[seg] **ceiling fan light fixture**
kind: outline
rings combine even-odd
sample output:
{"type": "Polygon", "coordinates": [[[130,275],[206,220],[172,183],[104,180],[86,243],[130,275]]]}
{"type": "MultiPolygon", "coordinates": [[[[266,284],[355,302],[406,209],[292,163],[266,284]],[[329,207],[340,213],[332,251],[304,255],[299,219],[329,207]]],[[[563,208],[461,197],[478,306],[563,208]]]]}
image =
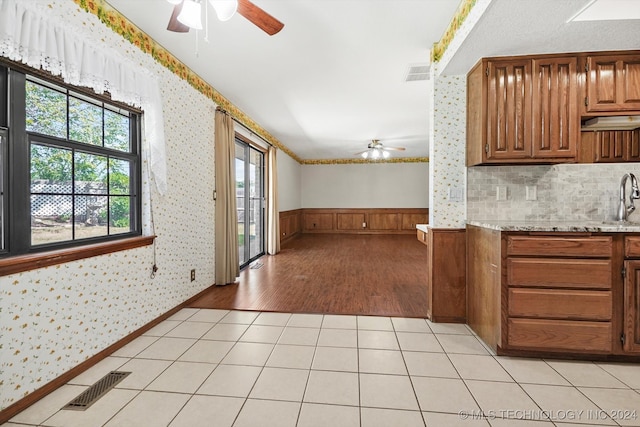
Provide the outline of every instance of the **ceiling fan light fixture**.
{"type": "Polygon", "coordinates": [[[201,16],[202,12],[200,4],[194,0],[184,0],[181,12],[180,13],[177,18],[178,21],[187,26],[194,29],[199,30],[203,29],[201,16]]]}
{"type": "Polygon", "coordinates": [[[382,153],[382,157],[385,159],[387,159],[390,155],[390,153],[386,151],[382,150],[381,149],[382,153]]]}
{"type": "Polygon", "coordinates": [[[209,0],[209,2],[215,11],[217,16],[220,21],[226,21],[230,19],[236,13],[238,6],[238,0],[209,0]]]}
{"type": "Polygon", "coordinates": [[[361,154],[364,159],[367,159],[369,156],[369,151],[365,151],[361,154]]]}

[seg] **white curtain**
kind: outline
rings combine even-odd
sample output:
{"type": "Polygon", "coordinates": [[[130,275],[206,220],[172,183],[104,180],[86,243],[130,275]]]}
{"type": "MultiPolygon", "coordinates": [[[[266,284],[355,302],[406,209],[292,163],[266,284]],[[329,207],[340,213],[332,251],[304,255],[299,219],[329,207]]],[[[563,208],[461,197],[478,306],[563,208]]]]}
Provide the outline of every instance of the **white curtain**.
{"type": "Polygon", "coordinates": [[[280,240],[278,198],[277,163],[276,157],[277,149],[270,145],[268,152],[268,166],[267,189],[267,253],[271,255],[277,254],[280,250],[280,240]]]}
{"type": "MultiPolygon", "coordinates": [[[[164,194],[167,190],[165,144],[160,89],[157,78],[144,68],[135,64],[104,44],[97,43],[93,34],[84,29],[70,26],[66,21],[54,18],[46,1],[22,0],[0,0],[0,55],[17,62],[21,62],[35,69],[41,69],[62,77],[65,82],[71,85],[88,87],[100,94],[109,92],[113,100],[122,102],[141,108],[144,112],[144,123],[143,154],[159,193],[164,194]]],[[[93,15],[87,15],[87,19],[93,19],[93,15]]]]}

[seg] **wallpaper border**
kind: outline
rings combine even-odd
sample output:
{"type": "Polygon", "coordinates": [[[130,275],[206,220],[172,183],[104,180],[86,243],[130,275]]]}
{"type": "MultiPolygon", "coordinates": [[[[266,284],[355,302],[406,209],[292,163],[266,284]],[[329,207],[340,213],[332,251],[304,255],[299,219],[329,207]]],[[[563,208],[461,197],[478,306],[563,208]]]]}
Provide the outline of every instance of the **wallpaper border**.
{"type": "MultiPolygon", "coordinates": [[[[232,103],[219,92],[173,55],[104,0],[71,0],[84,10],[98,17],[101,22],[145,53],[151,55],[154,60],[185,81],[216,104],[230,113],[233,118],[270,144],[281,150],[300,164],[362,164],[373,163],[369,160],[361,159],[302,159],[232,103]]],[[[446,48],[457,30],[477,0],[464,0],[440,42],[436,43],[432,52],[432,57],[439,51],[438,59],[446,48]]],[[[410,157],[408,158],[396,158],[376,163],[405,163],[428,162],[428,157],[410,157]]]]}
{"type": "Polygon", "coordinates": [[[462,0],[454,15],[454,16],[442,37],[439,41],[435,43],[431,52],[431,57],[432,63],[439,62],[457,32],[475,5],[477,0],[462,0]]]}
{"type": "Polygon", "coordinates": [[[384,160],[370,160],[361,158],[349,159],[312,159],[302,160],[300,164],[307,165],[322,165],[345,164],[368,164],[391,163],[429,163],[429,157],[406,157],[404,158],[392,158],[384,160]]]}

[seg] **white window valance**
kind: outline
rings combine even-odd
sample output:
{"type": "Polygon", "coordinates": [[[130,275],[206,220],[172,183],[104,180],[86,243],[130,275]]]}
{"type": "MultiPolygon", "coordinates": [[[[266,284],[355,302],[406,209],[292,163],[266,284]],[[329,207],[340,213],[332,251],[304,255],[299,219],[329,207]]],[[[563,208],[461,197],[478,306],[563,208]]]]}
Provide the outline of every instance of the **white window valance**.
{"type": "Polygon", "coordinates": [[[0,0],[0,55],[37,69],[42,69],[61,77],[67,84],[88,87],[100,94],[108,92],[113,100],[126,103],[140,108],[144,111],[143,124],[143,153],[156,186],[160,194],[165,194],[167,187],[165,145],[160,87],[156,76],[146,69],[136,65],[110,47],[96,42],[91,38],[91,34],[83,34],[81,29],[75,28],[53,17],[48,6],[48,2],[28,0],[0,0]]]}

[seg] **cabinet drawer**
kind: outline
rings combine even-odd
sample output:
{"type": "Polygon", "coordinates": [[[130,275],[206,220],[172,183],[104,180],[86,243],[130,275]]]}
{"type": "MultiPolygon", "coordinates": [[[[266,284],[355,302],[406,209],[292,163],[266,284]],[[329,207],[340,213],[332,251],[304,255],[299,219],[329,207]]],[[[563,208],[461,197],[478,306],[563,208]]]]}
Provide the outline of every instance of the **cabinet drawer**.
{"type": "Polygon", "coordinates": [[[612,291],[537,289],[510,288],[508,294],[509,298],[508,307],[509,316],[537,318],[565,319],[603,321],[611,320],[612,314],[612,291]]]}
{"type": "Polygon", "coordinates": [[[514,255],[572,256],[579,257],[611,257],[612,253],[612,236],[584,237],[570,237],[526,236],[508,236],[507,241],[507,255],[514,255]]]}
{"type": "Polygon", "coordinates": [[[625,236],[625,258],[640,258],[640,236],[625,236]]]}
{"type": "Polygon", "coordinates": [[[611,289],[612,271],[611,260],[595,259],[564,259],[542,258],[507,258],[507,278],[509,286],[555,288],[611,289]]]}
{"type": "Polygon", "coordinates": [[[612,348],[612,327],[610,322],[599,322],[529,319],[508,319],[508,346],[545,350],[566,350],[577,351],[610,352],[612,348]]]}

